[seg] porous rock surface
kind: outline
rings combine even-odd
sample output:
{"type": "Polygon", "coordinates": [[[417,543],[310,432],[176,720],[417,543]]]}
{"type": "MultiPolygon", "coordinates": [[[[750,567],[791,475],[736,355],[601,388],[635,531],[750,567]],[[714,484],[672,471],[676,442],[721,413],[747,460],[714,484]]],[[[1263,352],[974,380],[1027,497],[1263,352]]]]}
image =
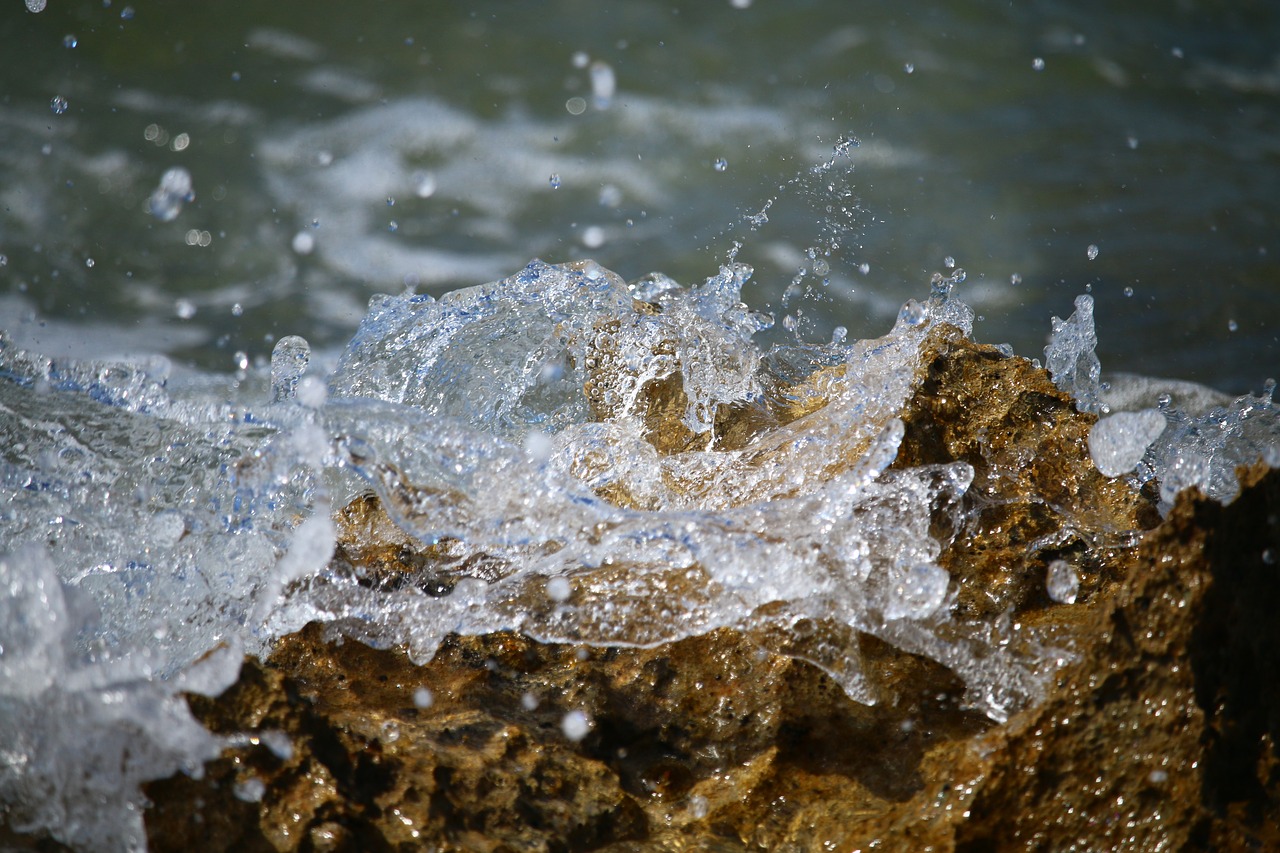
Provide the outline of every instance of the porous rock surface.
{"type": "MultiPolygon", "coordinates": [[[[1094,470],[1085,444],[1093,416],[1080,414],[1031,363],[970,342],[943,326],[929,340],[917,392],[901,415],[908,429],[896,465],[965,460],[976,469],[961,530],[939,530],[946,546],[939,561],[960,584],[957,618],[1026,620],[1043,630],[1068,659],[1045,698],[999,725],[960,704],[962,684],[944,667],[863,636],[862,650],[884,702],[860,706],[812,665],[764,652],[750,636],[726,630],[649,649],[603,649],[539,644],[513,633],[450,638],[426,667],[413,665],[403,652],[337,639],[315,624],[281,640],[268,660],[247,659],[238,683],[218,699],[189,698],[196,715],[214,731],[244,737],[197,780],[181,775],[149,785],[148,837],[153,850],[474,850],[478,851],[665,850],[1280,850],[1280,582],[1280,471],[1247,471],[1241,496],[1226,507],[1186,492],[1162,523],[1149,497],[1094,470]],[[1054,604],[1045,592],[1044,569],[1054,559],[1066,559],[1082,577],[1078,603],[1054,604]],[[584,711],[591,726],[579,742],[567,738],[563,720],[584,711]]],[[[402,546],[375,553],[353,547],[338,556],[359,563],[379,584],[414,570],[416,555],[402,546]]],[[[343,511],[342,529],[387,525],[375,498],[361,498],[343,511]]]]}

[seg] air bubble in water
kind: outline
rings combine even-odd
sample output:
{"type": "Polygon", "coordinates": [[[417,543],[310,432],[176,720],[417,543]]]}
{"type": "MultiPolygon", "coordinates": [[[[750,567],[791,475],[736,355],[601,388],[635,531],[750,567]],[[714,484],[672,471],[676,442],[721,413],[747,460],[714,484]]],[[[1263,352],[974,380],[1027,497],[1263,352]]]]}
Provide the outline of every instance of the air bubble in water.
{"type": "Polygon", "coordinates": [[[713,168],[718,172],[723,172],[727,170],[728,164],[724,158],[717,158],[713,163],[713,168]]]}
{"type": "Polygon", "coordinates": [[[616,89],[616,79],[614,71],[610,65],[602,61],[596,61],[591,64],[589,73],[591,82],[593,104],[596,109],[604,110],[609,108],[616,89]]]}
{"type": "Polygon", "coordinates": [[[1043,71],[1045,67],[1045,63],[1044,59],[1040,57],[1033,58],[1032,64],[1033,70],[1038,71],[1043,71]]]}
{"type": "Polygon", "coordinates": [[[67,111],[69,104],[66,98],[60,95],[55,95],[50,102],[50,107],[53,112],[58,115],[62,115],[67,111]]]}
{"type": "Polygon", "coordinates": [[[1076,601],[1079,589],[1079,577],[1074,568],[1064,560],[1054,560],[1049,564],[1046,574],[1046,589],[1049,596],[1055,602],[1065,604],[1071,604],[1076,601]]]}
{"type": "Polygon", "coordinates": [[[148,205],[152,215],[163,221],[171,221],[179,215],[184,204],[195,199],[191,174],[184,167],[173,167],[166,171],[162,176],[159,184],[150,196],[148,205]]]}
{"type": "Polygon", "coordinates": [[[1092,261],[1099,255],[1099,247],[1095,244],[1091,244],[1087,247],[1086,254],[1088,259],[1092,261]]]}
{"type": "Polygon", "coordinates": [[[282,338],[274,346],[271,359],[272,402],[281,402],[293,399],[296,393],[298,380],[308,365],[310,356],[310,348],[308,342],[300,336],[290,335],[282,338]]]}
{"type": "Polygon", "coordinates": [[[549,184],[551,189],[554,190],[559,189],[561,185],[561,179],[559,173],[552,173],[549,178],[549,184]]]}
{"type": "Polygon", "coordinates": [[[889,619],[905,618],[918,619],[926,618],[937,610],[944,600],[950,577],[944,569],[931,563],[922,563],[909,568],[898,580],[892,590],[884,616],[889,619]]]}

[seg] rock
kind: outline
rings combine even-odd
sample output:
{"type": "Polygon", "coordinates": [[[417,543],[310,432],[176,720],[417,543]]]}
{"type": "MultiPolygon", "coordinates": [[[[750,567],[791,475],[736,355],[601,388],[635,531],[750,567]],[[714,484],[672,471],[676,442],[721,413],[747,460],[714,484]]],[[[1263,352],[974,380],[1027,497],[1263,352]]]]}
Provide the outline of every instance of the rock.
{"type": "MultiPolygon", "coordinates": [[[[1042,371],[940,326],[928,340],[918,389],[901,414],[906,427],[897,467],[965,460],[976,472],[964,506],[939,510],[940,563],[958,583],[957,618],[975,624],[1019,621],[1034,625],[1067,659],[1045,698],[1000,725],[963,706],[961,680],[943,666],[863,634],[857,641],[881,703],[858,705],[815,666],[761,650],[762,637],[727,629],[647,649],[540,644],[519,635],[450,636],[429,664],[416,667],[399,648],[373,649],[313,624],[283,639],[265,661],[247,658],[238,684],[216,700],[190,696],[191,709],[213,731],[239,738],[197,781],[181,775],[149,785],[148,837],[154,850],[758,850],[881,849],[994,850],[1239,850],[1280,848],[1280,681],[1280,582],[1280,471],[1249,471],[1240,498],[1225,507],[1190,491],[1161,523],[1151,496],[1100,474],[1089,461],[1088,438],[1095,416],[1080,414],[1042,371]],[[1076,604],[1055,603],[1045,590],[1046,567],[1055,559],[1068,562],[1082,580],[1076,604]],[[580,741],[566,736],[566,716],[587,723],[580,741]]],[[[441,573],[449,542],[422,550],[390,525],[374,497],[361,497],[339,513],[340,560],[370,585],[418,584],[430,594],[446,594],[460,573],[483,579],[492,568],[479,563],[441,573]]],[[[768,388],[770,404],[717,413],[717,435],[747,437],[762,423],[782,423],[821,407],[823,370],[795,389],[768,388]]],[[[647,430],[685,448],[689,436],[662,427],[684,410],[681,391],[659,384],[648,388],[647,430]]]]}

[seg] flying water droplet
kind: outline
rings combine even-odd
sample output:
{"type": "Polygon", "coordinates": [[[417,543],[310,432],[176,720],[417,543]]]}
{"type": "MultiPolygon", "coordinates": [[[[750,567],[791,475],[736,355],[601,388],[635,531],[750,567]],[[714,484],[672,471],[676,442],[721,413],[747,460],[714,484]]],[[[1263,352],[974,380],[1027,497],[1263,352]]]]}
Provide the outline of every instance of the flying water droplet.
{"type": "Polygon", "coordinates": [[[40,13],[46,8],[47,0],[26,0],[26,7],[29,12],[34,13],[40,13]]]}
{"type": "Polygon", "coordinates": [[[887,619],[923,619],[934,613],[943,602],[950,579],[949,574],[942,568],[931,563],[921,563],[906,570],[894,585],[884,614],[887,619]]]}
{"type": "Polygon", "coordinates": [[[177,317],[184,320],[188,320],[193,318],[197,311],[195,304],[189,300],[184,298],[180,298],[175,303],[175,313],[177,317]]]}
{"type": "Polygon", "coordinates": [[[616,77],[611,65],[602,61],[596,61],[591,64],[589,73],[591,82],[593,104],[596,109],[604,110],[609,108],[616,89],[616,77]]]}
{"type": "Polygon", "coordinates": [[[556,190],[560,188],[561,184],[561,179],[559,173],[552,173],[549,178],[549,185],[552,190],[556,190]]]}
{"type": "Polygon", "coordinates": [[[53,113],[57,115],[62,115],[67,111],[69,104],[66,98],[60,95],[55,95],[50,102],[50,107],[53,113]]]}
{"type": "Polygon", "coordinates": [[[1238,331],[1239,326],[1235,319],[1228,319],[1228,329],[1230,332],[1234,332],[1238,331]]]}
{"type": "Polygon", "coordinates": [[[151,214],[162,221],[171,221],[177,217],[185,203],[192,201],[195,197],[191,175],[184,167],[172,167],[164,173],[157,188],[151,194],[148,204],[151,214]]]}
{"type": "Polygon", "coordinates": [[[713,168],[718,172],[724,172],[727,170],[728,164],[724,158],[717,158],[713,163],[713,168]]]}
{"type": "Polygon", "coordinates": [[[905,73],[909,75],[914,73],[915,67],[913,63],[908,62],[904,65],[904,69],[905,73]]]}
{"type": "Polygon", "coordinates": [[[1099,247],[1095,244],[1091,244],[1087,247],[1086,254],[1088,259],[1092,261],[1092,260],[1096,259],[1099,253],[1099,247]]]}
{"type": "Polygon", "coordinates": [[[953,257],[948,255],[944,259],[943,263],[945,268],[949,269],[953,269],[956,265],[956,261],[953,257]]]}
{"type": "Polygon", "coordinates": [[[1032,64],[1033,70],[1038,72],[1043,71],[1045,67],[1045,63],[1044,59],[1040,57],[1033,58],[1032,64]]]}
{"type": "Polygon", "coordinates": [[[66,34],[63,39],[63,46],[68,49],[75,49],[78,45],[78,38],[73,34],[66,34]]]}
{"type": "Polygon", "coordinates": [[[308,342],[300,336],[290,335],[282,338],[274,346],[271,358],[271,366],[272,402],[283,402],[294,398],[299,378],[307,367],[310,357],[310,348],[308,342]]]}
{"type": "Polygon", "coordinates": [[[1022,278],[1020,274],[1015,272],[1010,277],[1010,283],[1015,286],[1021,284],[1022,278]]]}
{"type": "Polygon", "coordinates": [[[561,727],[565,737],[574,742],[581,741],[588,733],[590,729],[590,722],[584,711],[574,710],[565,714],[561,722],[561,727]]]}
{"type": "Polygon", "coordinates": [[[1127,297],[1132,297],[1134,294],[1134,288],[1130,286],[1126,286],[1123,290],[1123,295],[1127,297]]]}
{"type": "Polygon", "coordinates": [[[1076,601],[1079,589],[1079,576],[1073,567],[1064,560],[1054,560],[1049,564],[1046,574],[1046,589],[1049,596],[1055,602],[1065,604],[1071,604],[1076,601]]]}
{"type": "Polygon", "coordinates": [[[923,324],[926,320],[928,316],[928,310],[926,306],[914,299],[910,299],[901,308],[899,314],[899,320],[913,327],[917,327],[923,324]]]}

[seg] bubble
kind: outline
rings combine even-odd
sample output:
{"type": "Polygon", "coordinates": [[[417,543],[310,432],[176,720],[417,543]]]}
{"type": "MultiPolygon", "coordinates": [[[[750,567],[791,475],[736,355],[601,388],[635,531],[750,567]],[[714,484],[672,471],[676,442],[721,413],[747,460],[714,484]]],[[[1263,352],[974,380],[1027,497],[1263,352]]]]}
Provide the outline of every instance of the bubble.
{"type": "Polygon", "coordinates": [[[713,168],[718,172],[724,172],[727,170],[728,164],[724,158],[717,158],[713,163],[713,168]]]}
{"type": "Polygon", "coordinates": [[[50,102],[50,107],[53,113],[57,115],[62,115],[67,111],[69,104],[66,98],[60,95],[55,95],[50,102]]]}
{"type": "Polygon", "coordinates": [[[1091,261],[1096,259],[1099,253],[1099,247],[1095,244],[1090,244],[1086,250],[1086,256],[1091,261]]]}
{"type": "Polygon", "coordinates": [[[166,171],[162,176],[159,184],[149,198],[148,206],[151,214],[162,221],[171,221],[177,217],[185,203],[192,201],[195,197],[191,175],[184,167],[173,167],[166,171]]]}
{"type": "Polygon", "coordinates": [[[179,152],[185,150],[190,144],[190,135],[184,132],[175,136],[170,144],[171,151],[179,152]]]}
{"type": "Polygon", "coordinates": [[[421,709],[429,708],[433,703],[433,696],[432,691],[425,687],[419,687],[414,692],[413,699],[415,706],[421,709]]]}
{"type": "Polygon", "coordinates": [[[178,318],[185,320],[190,320],[195,316],[197,309],[194,303],[185,298],[181,298],[175,301],[175,313],[178,318]]]}
{"type": "Polygon", "coordinates": [[[569,599],[572,593],[572,586],[570,582],[567,578],[559,576],[549,579],[546,585],[546,591],[548,598],[556,602],[563,602],[569,599]]]}
{"type": "Polygon", "coordinates": [[[591,64],[589,73],[591,82],[593,106],[597,109],[608,109],[616,89],[616,76],[611,66],[603,61],[596,61],[591,64]]]}
{"type": "Polygon", "coordinates": [[[588,733],[590,729],[590,722],[584,711],[574,710],[565,714],[561,721],[561,727],[565,737],[574,742],[581,741],[588,733]]]}
{"type": "Polygon", "coordinates": [[[73,34],[66,34],[63,39],[63,46],[68,49],[75,49],[78,45],[78,38],[73,34]]]}
{"type": "Polygon", "coordinates": [[[893,587],[884,614],[887,619],[909,618],[914,619],[926,618],[937,610],[944,600],[950,577],[944,569],[931,563],[922,563],[909,568],[893,587]]]}
{"type": "Polygon", "coordinates": [[[310,357],[310,348],[308,342],[300,336],[289,335],[280,339],[273,348],[271,359],[272,402],[281,402],[293,399],[296,394],[298,380],[307,367],[310,357]]]}
{"type": "Polygon", "coordinates": [[[300,231],[292,238],[291,247],[294,252],[300,255],[308,255],[313,251],[315,243],[315,238],[313,234],[307,231],[300,231]]]}
{"type": "Polygon", "coordinates": [[[586,109],[586,100],[581,97],[575,96],[566,100],[565,105],[566,110],[572,115],[581,115],[586,109]]]}
{"type": "Polygon", "coordinates": [[[552,190],[556,190],[560,188],[561,184],[561,176],[557,173],[552,173],[549,178],[549,185],[552,190]]]}
{"type": "Polygon", "coordinates": [[[26,7],[29,12],[34,13],[40,13],[46,8],[47,0],[26,0],[26,7]]]}
{"type": "Polygon", "coordinates": [[[1065,604],[1071,604],[1075,602],[1079,591],[1079,578],[1074,568],[1064,560],[1054,560],[1049,565],[1046,572],[1046,589],[1049,596],[1055,602],[1065,604]]]}
{"type": "Polygon", "coordinates": [[[1032,62],[1032,67],[1036,72],[1043,71],[1045,67],[1045,63],[1044,59],[1040,57],[1035,57],[1032,62]]]}
{"type": "Polygon", "coordinates": [[[583,231],[582,240],[584,246],[591,249],[599,248],[605,241],[605,231],[599,226],[590,226],[583,231]]]}

